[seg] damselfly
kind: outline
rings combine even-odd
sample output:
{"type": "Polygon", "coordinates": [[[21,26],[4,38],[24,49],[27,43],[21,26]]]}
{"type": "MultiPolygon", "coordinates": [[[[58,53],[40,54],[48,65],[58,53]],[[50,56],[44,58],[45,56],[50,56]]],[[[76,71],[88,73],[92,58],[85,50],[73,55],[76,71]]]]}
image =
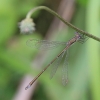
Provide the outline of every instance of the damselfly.
{"type": "Polygon", "coordinates": [[[53,69],[51,73],[51,79],[53,77],[57,69],[62,58],[65,54],[66,52],[65,60],[64,61],[62,73],[63,73],[62,80],[62,84],[65,85],[67,84],[68,80],[68,66],[67,55],[67,51],[69,47],[73,44],[78,41],[82,43],[84,42],[85,38],[85,36],[80,34],[77,32],[76,32],[74,37],[67,42],[63,42],[53,41],[41,40],[31,39],[27,41],[27,45],[31,47],[35,46],[40,49],[45,49],[50,48],[48,49],[55,48],[61,45],[65,45],[66,47],[57,55],[58,56],[54,58],[41,72],[31,81],[25,89],[26,90],[32,86],[32,85],[39,77],[48,67],[56,61],[56,62],[53,69]]]}

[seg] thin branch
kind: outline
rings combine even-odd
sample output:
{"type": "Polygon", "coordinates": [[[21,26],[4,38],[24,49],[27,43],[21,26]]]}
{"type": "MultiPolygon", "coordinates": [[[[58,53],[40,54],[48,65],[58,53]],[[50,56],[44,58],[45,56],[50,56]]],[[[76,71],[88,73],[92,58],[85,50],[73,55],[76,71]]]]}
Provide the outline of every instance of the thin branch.
{"type": "Polygon", "coordinates": [[[38,6],[40,7],[36,7],[29,11],[29,12],[26,17],[26,18],[30,18],[32,14],[33,13],[38,10],[44,9],[45,10],[46,10],[58,18],[67,25],[78,32],[87,36],[95,40],[100,42],[100,38],[97,37],[91,34],[89,34],[89,33],[82,30],[76,27],[70,23],[66,21],[58,14],[54,11],[47,7],[43,6],[38,6]]]}

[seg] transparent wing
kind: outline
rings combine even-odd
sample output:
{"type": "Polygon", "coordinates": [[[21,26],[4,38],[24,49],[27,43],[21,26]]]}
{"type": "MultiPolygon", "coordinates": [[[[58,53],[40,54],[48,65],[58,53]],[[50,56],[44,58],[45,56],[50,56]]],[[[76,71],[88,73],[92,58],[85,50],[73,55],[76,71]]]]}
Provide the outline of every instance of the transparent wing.
{"type": "Polygon", "coordinates": [[[39,49],[50,49],[57,48],[57,47],[62,45],[66,45],[66,42],[62,42],[54,41],[40,40],[34,39],[30,39],[25,43],[30,47],[35,47],[39,49]]]}
{"type": "Polygon", "coordinates": [[[68,51],[67,49],[66,53],[63,65],[62,72],[62,84],[65,86],[68,82],[68,51]]]}
{"type": "Polygon", "coordinates": [[[52,67],[53,67],[50,74],[50,79],[52,79],[56,72],[61,61],[65,53],[64,51],[56,60],[53,65],[52,67]]]}

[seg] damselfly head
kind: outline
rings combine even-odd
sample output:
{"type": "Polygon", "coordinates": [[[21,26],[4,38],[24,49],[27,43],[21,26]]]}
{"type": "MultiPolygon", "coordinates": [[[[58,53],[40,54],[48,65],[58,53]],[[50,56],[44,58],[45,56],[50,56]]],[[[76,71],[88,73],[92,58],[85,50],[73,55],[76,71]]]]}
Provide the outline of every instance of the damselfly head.
{"type": "Polygon", "coordinates": [[[83,43],[88,40],[88,37],[86,35],[82,34],[78,33],[80,32],[75,32],[75,36],[77,37],[77,41],[80,41],[78,42],[83,43]]]}

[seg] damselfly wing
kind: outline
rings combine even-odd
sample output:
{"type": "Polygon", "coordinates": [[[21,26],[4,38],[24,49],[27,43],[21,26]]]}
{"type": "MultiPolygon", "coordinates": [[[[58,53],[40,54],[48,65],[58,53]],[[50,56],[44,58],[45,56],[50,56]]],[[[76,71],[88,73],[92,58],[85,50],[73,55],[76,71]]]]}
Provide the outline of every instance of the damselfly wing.
{"type": "Polygon", "coordinates": [[[53,41],[43,40],[33,39],[29,39],[26,43],[28,46],[32,48],[35,47],[38,49],[45,50],[46,49],[47,50],[56,48],[62,45],[66,45],[66,42],[53,41]]]}

